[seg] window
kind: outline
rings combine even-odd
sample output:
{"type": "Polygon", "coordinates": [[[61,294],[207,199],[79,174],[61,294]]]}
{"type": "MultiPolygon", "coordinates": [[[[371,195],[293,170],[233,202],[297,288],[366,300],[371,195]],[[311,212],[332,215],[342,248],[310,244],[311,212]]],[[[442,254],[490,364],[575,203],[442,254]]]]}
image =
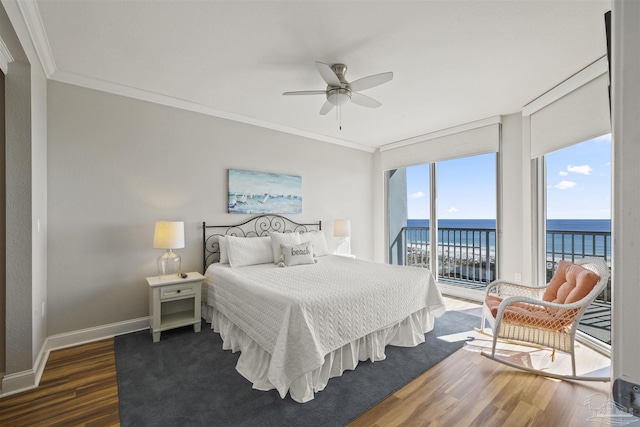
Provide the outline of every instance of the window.
{"type": "Polygon", "coordinates": [[[437,163],[438,225],[438,237],[439,277],[450,280],[454,284],[475,289],[482,289],[496,277],[496,153],[466,157],[437,163]]]}
{"type": "Polygon", "coordinates": [[[460,286],[471,289],[483,289],[488,283],[496,278],[496,153],[490,153],[396,169],[388,173],[390,263],[428,268],[437,273],[437,277],[454,286],[460,286]],[[434,231],[430,226],[433,220],[438,224],[434,231]],[[437,212],[433,210],[437,199],[437,212]]]}
{"type": "MultiPolygon", "coordinates": [[[[546,242],[545,253],[547,282],[552,276],[558,261],[564,259],[571,261],[589,256],[603,257],[611,267],[611,134],[600,137],[555,151],[544,156],[546,175],[546,242]]],[[[584,315],[580,324],[579,330],[610,345],[611,337],[611,281],[604,292],[596,300],[584,315]]]]}

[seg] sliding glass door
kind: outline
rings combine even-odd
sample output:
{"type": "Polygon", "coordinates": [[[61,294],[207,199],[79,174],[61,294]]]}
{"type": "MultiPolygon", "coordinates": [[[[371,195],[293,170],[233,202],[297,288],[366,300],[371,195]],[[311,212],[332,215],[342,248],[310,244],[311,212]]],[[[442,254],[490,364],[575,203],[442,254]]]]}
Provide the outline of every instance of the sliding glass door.
{"type": "Polygon", "coordinates": [[[439,277],[455,285],[475,289],[482,289],[496,277],[496,153],[487,154],[437,162],[438,226],[438,239],[439,277]]]}
{"type": "MultiPolygon", "coordinates": [[[[610,134],[548,153],[544,156],[546,187],[546,232],[545,262],[547,283],[555,271],[558,261],[562,259],[573,261],[591,256],[602,257],[610,267],[612,245],[611,232],[611,136],[610,134]]],[[[579,330],[609,345],[611,338],[611,279],[607,287],[591,306],[583,317],[579,330]]]]}
{"type": "Polygon", "coordinates": [[[390,263],[432,269],[439,280],[451,285],[474,289],[482,289],[496,277],[496,152],[396,169],[387,172],[389,219],[390,263]],[[435,231],[431,228],[431,224],[437,224],[435,231]]]}

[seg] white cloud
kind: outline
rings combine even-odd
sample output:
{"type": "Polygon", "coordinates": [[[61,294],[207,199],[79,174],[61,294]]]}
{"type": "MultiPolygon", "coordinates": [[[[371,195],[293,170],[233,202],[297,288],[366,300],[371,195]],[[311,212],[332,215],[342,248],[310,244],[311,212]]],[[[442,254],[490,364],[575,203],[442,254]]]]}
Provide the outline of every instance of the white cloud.
{"type": "Polygon", "coordinates": [[[415,199],[422,198],[426,195],[421,190],[410,195],[410,198],[415,199]]]}
{"type": "Polygon", "coordinates": [[[560,190],[564,190],[572,188],[576,186],[576,184],[575,182],[563,180],[564,181],[562,181],[554,186],[556,188],[560,190]]]}
{"type": "Polygon", "coordinates": [[[568,172],[566,171],[560,171],[559,174],[561,176],[567,176],[568,174],[568,172]]]}
{"type": "Polygon", "coordinates": [[[567,171],[586,175],[590,175],[592,170],[593,170],[589,165],[575,166],[568,165],[567,167],[567,171]]]}
{"type": "Polygon", "coordinates": [[[455,207],[451,207],[446,211],[449,213],[454,213],[458,212],[458,209],[455,207]]]}

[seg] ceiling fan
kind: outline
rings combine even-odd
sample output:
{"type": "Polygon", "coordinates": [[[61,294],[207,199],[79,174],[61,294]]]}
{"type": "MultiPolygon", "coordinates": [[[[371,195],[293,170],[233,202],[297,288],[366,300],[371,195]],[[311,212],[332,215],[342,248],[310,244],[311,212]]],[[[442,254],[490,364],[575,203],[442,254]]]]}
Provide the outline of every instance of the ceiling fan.
{"type": "Polygon", "coordinates": [[[350,101],[359,105],[371,108],[377,108],[382,104],[375,99],[357,92],[375,87],[392,80],[393,76],[393,72],[387,72],[373,75],[362,78],[349,83],[345,78],[347,66],[343,64],[335,64],[331,65],[316,61],[316,66],[321,76],[328,86],[325,90],[317,90],[284,92],[283,95],[326,95],[326,101],[320,111],[320,115],[325,115],[334,108],[334,106],[340,107],[350,101]]]}

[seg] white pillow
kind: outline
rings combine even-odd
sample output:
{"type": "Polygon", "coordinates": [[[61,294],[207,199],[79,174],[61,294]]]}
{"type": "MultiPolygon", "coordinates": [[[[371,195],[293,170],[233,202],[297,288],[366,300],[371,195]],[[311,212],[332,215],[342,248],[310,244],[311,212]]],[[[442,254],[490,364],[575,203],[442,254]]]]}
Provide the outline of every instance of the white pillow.
{"type": "Polygon", "coordinates": [[[282,260],[279,264],[281,267],[308,264],[312,264],[315,262],[313,254],[313,244],[310,242],[307,242],[292,246],[281,244],[282,260]]]}
{"type": "Polygon", "coordinates": [[[282,260],[282,254],[281,245],[292,246],[296,245],[301,243],[300,239],[300,235],[297,233],[288,233],[270,232],[269,235],[271,239],[271,244],[273,255],[274,263],[279,264],[282,260]]]}
{"type": "Polygon", "coordinates": [[[222,264],[227,264],[229,263],[228,250],[225,236],[219,236],[218,239],[219,251],[220,257],[219,262],[222,264]]]}
{"type": "Polygon", "coordinates": [[[314,256],[319,257],[328,255],[329,253],[327,245],[323,231],[311,231],[311,232],[300,233],[300,242],[302,243],[310,241],[313,244],[314,256]]]}
{"type": "Polygon", "coordinates": [[[226,241],[230,266],[233,268],[238,267],[258,264],[273,263],[273,254],[271,246],[271,240],[269,236],[246,238],[231,236],[226,236],[226,241]]]}

